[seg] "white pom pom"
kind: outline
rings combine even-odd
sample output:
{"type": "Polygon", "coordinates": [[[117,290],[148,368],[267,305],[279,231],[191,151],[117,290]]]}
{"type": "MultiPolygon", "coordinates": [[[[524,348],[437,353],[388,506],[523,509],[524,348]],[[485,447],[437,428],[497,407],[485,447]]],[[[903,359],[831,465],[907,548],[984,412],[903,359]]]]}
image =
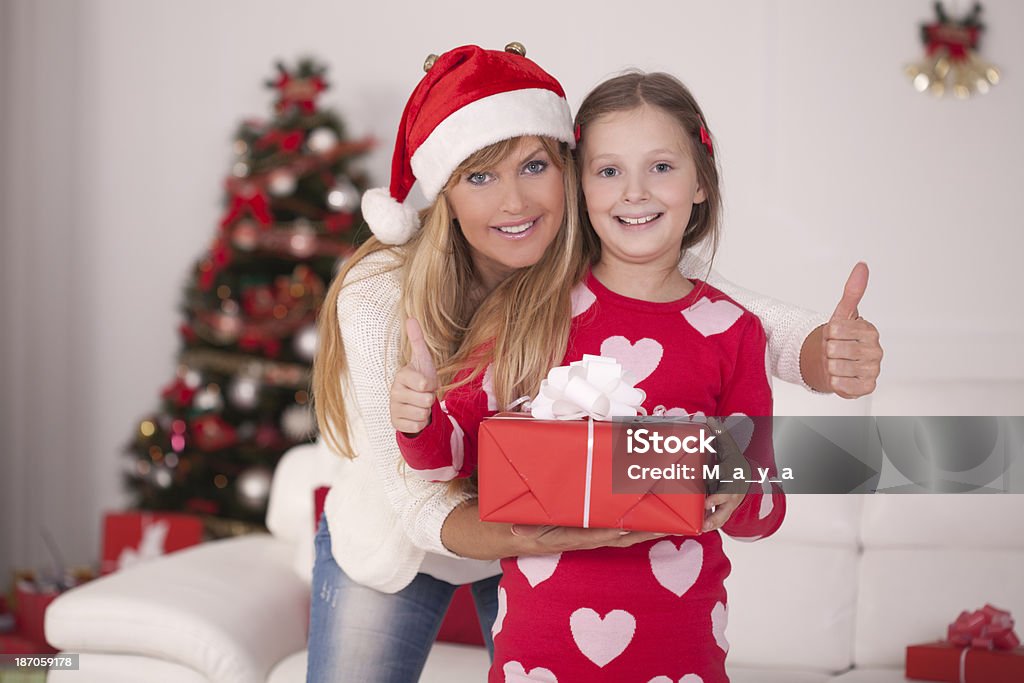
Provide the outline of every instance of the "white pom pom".
{"type": "Polygon", "coordinates": [[[407,243],[420,227],[417,210],[398,202],[391,196],[388,188],[374,188],[363,194],[361,205],[363,215],[374,235],[383,243],[393,245],[399,245],[407,243]]]}

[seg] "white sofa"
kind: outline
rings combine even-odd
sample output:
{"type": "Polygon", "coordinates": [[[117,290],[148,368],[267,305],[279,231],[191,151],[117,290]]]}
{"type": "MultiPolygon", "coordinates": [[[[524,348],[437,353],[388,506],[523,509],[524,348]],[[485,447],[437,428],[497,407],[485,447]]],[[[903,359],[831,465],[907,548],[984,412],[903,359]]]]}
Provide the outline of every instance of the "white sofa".
{"type": "MultiPolygon", "coordinates": [[[[918,495],[830,496],[791,495],[787,520],[776,536],[758,543],[727,543],[734,570],[727,582],[730,601],[728,631],[730,676],[735,683],[886,683],[903,680],[904,647],[908,644],[939,639],[960,611],[991,603],[1024,618],[1024,495],[918,495]]],[[[69,591],[53,603],[46,615],[46,636],[56,648],[81,654],[81,671],[50,673],[50,683],[112,683],[150,681],[165,683],[291,683],[305,680],[305,652],[312,545],[312,488],[328,480],[337,461],[319,446],[303,446],[288,453],[275,474],[268,525],[273,533],[213,542],[119,572],[69,591]]],[[[436,644],[421,681],[484,681],[488,658],[482,648],[436,644]]],[[[848,413],[867,409],[851,403],[848,413]]]]}

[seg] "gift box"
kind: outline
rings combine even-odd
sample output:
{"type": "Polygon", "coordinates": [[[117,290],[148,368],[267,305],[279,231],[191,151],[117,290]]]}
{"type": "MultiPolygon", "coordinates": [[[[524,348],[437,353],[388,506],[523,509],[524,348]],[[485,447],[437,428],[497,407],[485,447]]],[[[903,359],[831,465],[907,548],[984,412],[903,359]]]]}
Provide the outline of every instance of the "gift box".
{"type": "Polygon", "coordinates": [[[104,519],[101,573],[107,574],[125,567],[201,543],[203,536],[203,522],[198,516],[174,513],[127,512],[123,513],[108,513],[104,519]]]}
{"type": "Polygon", "coordinates": [[[18,636],[30,643],[36,648],[33,652],[41,654],[48,654],[58,652],[46,642],[44,631],[45,612],[47,608],[59,595],[59,591],[55,588],[41,588],[29,581],[19,581],[15,589],[15,621],[17,625],[17,631],[14,635],[18,636]]]}
{"type": "Polygon", "coordinates": [[[1024,680],[1024,648],[1019,647],[1020,642],[1013,630],[1013,622],[1009,612],[987,605],[982,609],[971,612],[964,611],[948,629],[947,641],[908,646],[906,660],[906,678],[915,680],[942,681],[956,683],[1018,683],[1024,680]]]}
{"type": "MultiPolygon", "coordinates": [[[[621,466],[613,467],[613,447],[621,456],[626,426],[621,422],[587,420],[557,420],[535,419],[525,415],[506,413],[482,421],[478,434],[479,482],[479,507],[481,519],[495,522],[606,528],[690,535],[700,533],[704,518],[705,483],[701,475],[704,458],[698,455],[681,453],[662,463],[668,465],[685,464],[696,468],[698,476],[685,480],[632,482],[632,486],[623,486],[621,466]]],[[[680,437],[699,434],[704,427],[691,423],[671,426],[680,437]]]]}

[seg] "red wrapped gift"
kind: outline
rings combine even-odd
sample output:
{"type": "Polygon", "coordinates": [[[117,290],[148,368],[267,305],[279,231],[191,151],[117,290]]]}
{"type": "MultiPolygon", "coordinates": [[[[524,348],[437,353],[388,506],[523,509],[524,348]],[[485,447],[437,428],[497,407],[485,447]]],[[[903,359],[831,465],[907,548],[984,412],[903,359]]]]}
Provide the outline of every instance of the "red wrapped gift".
{"type": "Polygon", "coordinates": [[[16,598],[15,619],[17,626],[17,632],[12,635],[19,636],[34,645],[34,653],[46,654],[58,652],[46,642],[44,631],[44,620],[46,608],[60,595],[56,589],[45,589],[41,590],[28,581],[19,581],[16,587],[16,598]]]}
{"type": "MultiPolygon", "coordinates": [[[[479,431],[479,506],[481,519],[496,522],[637,530],[677,534],[698,534],[704,519],[705,482],[701,477],[703,457],[682,453],[673,457],[671,464],[686,464],[696,467],[698,475],[692,479],[671,481],[645,481],[622,493],[621,468],[613,470],[613,438],[625,432],[622,424],[589,420],[538,420],[522,414],[500,414],[482,422],[479,431]]],[[[702,427],[696,424],[672,424],[672,432],[682,436],[700,434],[702,427]]]]}
{"type": "Polygon", "coordinates": [[[201,518],[188,514],[153,512],[106,513],[104,521],[101,573],[106,574],[136,563],[195,545],[201,542],[203,537],[203,524],[201,518]]]}
{"type": "Polygon", "coordinates": [[[907,647],[906,676],[910,679],[964,683],[1018,683],[1024,680],[1024,649],[1013,630],[1014,622],[1009,612],[988,605],[971,613],[964,610],[948,628],[948,640],[940,642],[907,647]]]}

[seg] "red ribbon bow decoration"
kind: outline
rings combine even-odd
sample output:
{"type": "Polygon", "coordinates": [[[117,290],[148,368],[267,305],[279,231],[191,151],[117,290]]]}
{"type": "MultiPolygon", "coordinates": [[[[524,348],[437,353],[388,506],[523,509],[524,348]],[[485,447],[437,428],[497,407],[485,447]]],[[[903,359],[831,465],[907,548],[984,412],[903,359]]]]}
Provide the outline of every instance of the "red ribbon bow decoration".
{"type": "Polygon", "coordinates": [[[713,145],[711,137],[704,125],[701,125],[700,130],[701,142],[706,148],[709,156],[713,157],[714,155],[713,145]]]}
{"type": "Polygon", "coordinates": [[[273,221],[267,196],[261,188],[251,183],[238,183],[229,181],[228,189],[231,194],[227,211],[221,222],[221,227],[225,228],[231,225],[239,218],[247,213],[252,215],[264,228],[269,228],[273,221]]]}
{"type": "Polygon", "coordinates": [[[310,115],[316,112],[316,100],[320,93],[327,89],[328,85],[323,75],[323,68],[311,62],[299,63],[295,71],[290,71],[281,64],[277,64],[278,76],[276,80],[268,81],[268,85],[278,91],[278,99],[275,106],[278,113],[286,113],[292,110],[296,110],[305,115],[310,115]]]}
{"type": "Polygon", "coordinates": [[[294,152],[299,149],[305,136],[301,130],[289,131],[278,129],[274,129],[261,136],[253,145],[258,149],[266,149],[275,145],[279,150],[287,152],[294,152]]]}
{"type": "Polygon", "coordinates": [[[948,642],[959,647],[1006,650],[1013,650],[1021,644],[1013,629],[1015,623],[1010,613],[987,604],[982,608],[973,612],[963,611],[948,628],[948,642]]]}

